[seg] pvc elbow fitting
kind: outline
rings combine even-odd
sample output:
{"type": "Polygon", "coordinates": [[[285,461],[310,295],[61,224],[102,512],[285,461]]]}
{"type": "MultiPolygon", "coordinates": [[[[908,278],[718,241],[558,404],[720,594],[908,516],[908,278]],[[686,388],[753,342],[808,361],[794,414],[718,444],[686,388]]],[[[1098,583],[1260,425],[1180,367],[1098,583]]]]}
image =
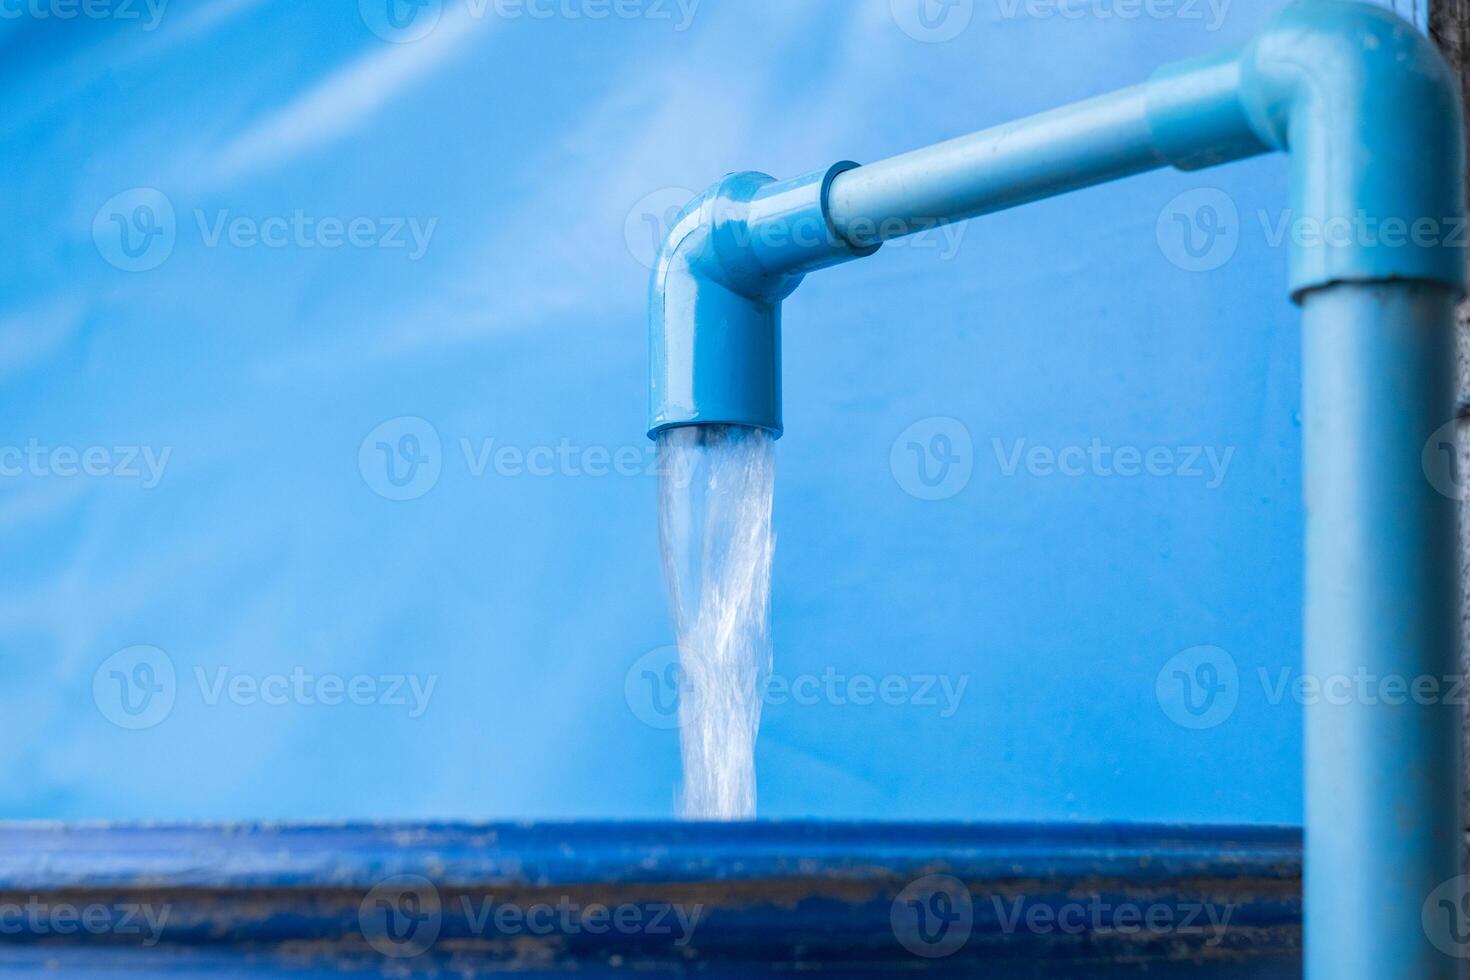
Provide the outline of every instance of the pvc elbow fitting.
{"type": "Polygon", "coordinates": [[[681,214],[661,248],[655,264],[650,297],[650,438],[664,429],[685,425],[732,424],[764,429],[778,436],[782,433],[780,331],[781,303],[800,283],[807,272],[872,254],[878,247],[853,247],[834,229],[827,208],[827,193],[835,176],[858,165],[845,161],[823,171],[782,182],[760,173],[734,173],[698,197],[681,214]]]}

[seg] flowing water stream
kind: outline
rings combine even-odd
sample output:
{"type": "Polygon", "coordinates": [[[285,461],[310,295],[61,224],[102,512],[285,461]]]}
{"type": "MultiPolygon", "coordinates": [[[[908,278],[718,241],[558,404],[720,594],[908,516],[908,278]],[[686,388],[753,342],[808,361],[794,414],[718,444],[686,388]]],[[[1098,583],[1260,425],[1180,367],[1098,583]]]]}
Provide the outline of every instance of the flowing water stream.
{"type": "Polygon", "coordinates": [[[774,440],[766,431],[736,426],[700,426],[669,429],[659,435],[660,541],[679,649],[681,753],[685,775],[679,811],[687,819],[735,820],[753,818],[756,802],[754,751],[764,689],[772,658],[769,627],[771,566],[775,543],[771,521],[774,480],[774,440]]]}

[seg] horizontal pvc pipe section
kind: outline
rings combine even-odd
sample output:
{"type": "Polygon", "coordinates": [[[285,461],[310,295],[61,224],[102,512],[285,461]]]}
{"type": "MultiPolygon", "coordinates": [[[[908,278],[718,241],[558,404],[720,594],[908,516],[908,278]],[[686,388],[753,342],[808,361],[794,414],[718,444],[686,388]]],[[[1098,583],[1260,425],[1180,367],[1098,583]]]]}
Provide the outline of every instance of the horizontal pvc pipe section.
{"type": "Polygon", "coordinates": [[[954,222],[1165,166],[1170,162],[1156,148],[1148,117],[1148,85],[1139,85],[841,173],[832,182],[829,200],[832,223],[854,245],[869,246],[931,228],[934,222],[954,222]]]}
{"type": "Polygon", "coordinates": [[[1460,976],[1454,953],[1470,952],[1453,932],[1463,926],[1464,882],[1458,882],[1460,835],[1456,779],[1460,755],[1456,685],[1456,516],[1454,500],[1436,491],[1422,470],[1424,442],[1452,417],[1454,290],[1434,284],[1336,284],[1303,297],[1303,401],[1306,513],[1305,675],[1322,683],[1322,695],[1306,705],[1306,864],[1307,976],[1314,978],[1366,977],[1451,978],[1460,976]]]}

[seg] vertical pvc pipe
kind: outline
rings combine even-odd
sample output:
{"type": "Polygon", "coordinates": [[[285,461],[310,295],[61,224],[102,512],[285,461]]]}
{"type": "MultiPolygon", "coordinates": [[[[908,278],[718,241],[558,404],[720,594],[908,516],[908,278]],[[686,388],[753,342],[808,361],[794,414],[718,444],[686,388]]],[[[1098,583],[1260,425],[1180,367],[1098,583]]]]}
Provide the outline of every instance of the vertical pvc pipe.
{"type": "Polygon", "coordinates": [[[1459,963],[1432,943],[1421,916],[1432,891],[1459,874],[1459,707],[1449,699],[1458,670],[1455,502],[1434,490],[1421,469],[1424,440],[1452,416],[1455,291],[1437,284],[1402,282],[1341,283],[1308,292],[1303,299],[1306,537],[1305,674],[1320,688],[1306,702],[1306,813],[1305,896],[1307,977],[1316,980],[1458,978],[1459,963]]]}

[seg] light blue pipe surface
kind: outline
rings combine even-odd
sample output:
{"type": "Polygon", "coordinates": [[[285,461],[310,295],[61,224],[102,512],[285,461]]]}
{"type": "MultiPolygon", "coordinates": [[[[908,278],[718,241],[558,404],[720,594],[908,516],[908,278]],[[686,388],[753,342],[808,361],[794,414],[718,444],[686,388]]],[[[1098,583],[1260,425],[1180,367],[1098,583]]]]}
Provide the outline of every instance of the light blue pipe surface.
{"type": "MultiPolygon", "coordinates": [[[[1305,616],[1306,674],[1335,685],[1305,712],[1306,919],[1309,977],[1451,977],[1456,966],[1425,941],[1421,918],[1434,887],[1458,875],[1459,819],[1455,774],[1459,771],[1458,703],[1442,697],[1427,705],[1382,683],[1380,701],[1341,696],[1358,677],[1392,678],[1441,680],[1457,675],[1455,502],[1433,489],[1420,468],[1425,434],[1442,425],[1453,398],[1453,290],[1437,284],[1342,283],[1306,294],[1303,303],[1303,394],[1307,583],[1305,616]]],[[[1444,910],[1430,905],[1429,923],[1441,923],[1444,910]]]]}
{"type": "MultiPolygon", "coordinates": [[[[1442,678],[1456,671],[1454,509],[1422,477],[1419,452],[1424,440],[1450,416],[1453,302],[1464,290],[1463,132],[1455,84],[1435,48],[1412,27],[1380,8],[1335,0],[1306,0],[1284,10],[1258,39],[1239,51],[1167,67],[1139,86],[856,169],[802,178],[775,208],[749,204],[772,179],[750,174],[729,178],[690,207],[666,243],[652,282],[651,432],[677,425],[730,422],[780,431],[779,306],[806,271],[860,256],[893,238],[1164,166],[1197,169],[1276,149],[1292,159],[1291,292],[1305,307],[1307,542],[1305,670],[1320,682],[1366,672],[1380,678],[1442,678]],[[787,245],[797,227],[838,230],[787,245]]],[[[1459,717],[1451,705],[1391,705],[1359,696],[1343,706],[1316,701],[1307,706],[1305,903],[1308,975],[1315,978],[1452,977],[1458,964],[1431,941],[1420,914],[1433,889],[1458,875],[1459,717]]]]}
{"type": "Polygon", "coordinates": [[[842,175],[834,184],[831,203],[833,222],[852,241],[873,244],[920,232],[938,223],[949,223],[1036,201],[1077,189],[1163,167],[1168,163],[1151,132],[1148,109],[1151,85],[1140,85],[912,152],[842,175]]]}

